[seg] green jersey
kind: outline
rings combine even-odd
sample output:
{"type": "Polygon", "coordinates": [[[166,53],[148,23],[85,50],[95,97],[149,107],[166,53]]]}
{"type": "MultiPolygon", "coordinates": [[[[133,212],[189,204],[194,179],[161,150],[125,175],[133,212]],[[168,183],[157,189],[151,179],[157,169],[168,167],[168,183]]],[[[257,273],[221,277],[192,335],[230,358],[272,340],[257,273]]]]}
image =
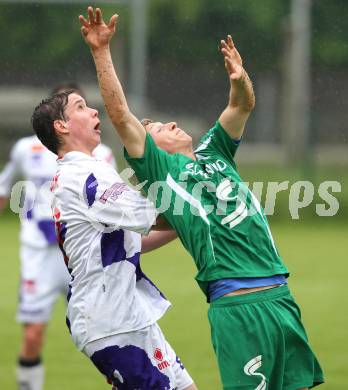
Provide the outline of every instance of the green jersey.
{"type": "Polygon", "coordinates": [[[146,137],[144,156],[140,158],[131,158],[125,150],[126,158],[141,182],[145,182],[144,189],[146,193],[177,233],[184,246],[194,259],[198,272],[195,278],[207,296],[208,282],[219,279],[249,277],[266,277],[288,273],[278,253],[265,215],[257,199],[242,181],[237,171],[234,156],[239,143],[233,140],[218,122],[200,141],[195,153],[197,161],[181,154],[169,154],[155,145],[150,133],[146,137]]]}

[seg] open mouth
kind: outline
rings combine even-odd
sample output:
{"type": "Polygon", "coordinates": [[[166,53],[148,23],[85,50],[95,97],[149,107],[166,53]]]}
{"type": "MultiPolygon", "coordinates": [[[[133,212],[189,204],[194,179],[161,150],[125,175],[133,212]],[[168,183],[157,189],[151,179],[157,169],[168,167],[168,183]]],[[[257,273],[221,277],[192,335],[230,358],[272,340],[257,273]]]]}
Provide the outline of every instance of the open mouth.
{"type": "Polygon", "coordinates": [[[95,125],[94,130],[100,133],[101,131],[100,126],[100,122],[99,122],[95,125]]]}

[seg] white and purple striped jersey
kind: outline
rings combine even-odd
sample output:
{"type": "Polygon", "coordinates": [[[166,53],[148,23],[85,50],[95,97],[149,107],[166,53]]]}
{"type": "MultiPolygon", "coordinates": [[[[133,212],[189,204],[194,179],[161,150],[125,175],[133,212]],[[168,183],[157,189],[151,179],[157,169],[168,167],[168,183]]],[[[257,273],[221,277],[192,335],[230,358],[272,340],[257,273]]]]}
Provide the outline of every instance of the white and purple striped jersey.
{"type": "MultiPolygon", "coordinates": [[[[9,160],[0,175],[0,197],[10,197],[13,186],[16,180],[22,178],[25,182],[25,204],[23,208],[27,211],[21,215],[21,226],[20,239],[21,243],[28,245],[34,248],[44,248],[49,245],[57,243],[51,209],[51,193],[48,189],[57,169],[57,156],[48,150],[35,135],[22,138],[16,142],[11,151],[9,160]]],[[[115,165],[114,157],[110,148],[101,144],[93,151],[96,157],[115,165]]]]}
{"type": "Polygon", "coordinates": [[[87,343],[108,336],[141,329],[154,323],[164,314],[170,304],[155,286],[143,273],[140,267],[141,234],[147,234],[156,218],[156,212],[153,205],[145,198],[125,184],[115,170],[109,165],[81,152],[68,152],[63,159],[58,160],[58,169],[52,183],[53,201],[52,206],[59,242],[72,279],[68,296],[67,322],[74,342],[81,351],[87,343]]]}

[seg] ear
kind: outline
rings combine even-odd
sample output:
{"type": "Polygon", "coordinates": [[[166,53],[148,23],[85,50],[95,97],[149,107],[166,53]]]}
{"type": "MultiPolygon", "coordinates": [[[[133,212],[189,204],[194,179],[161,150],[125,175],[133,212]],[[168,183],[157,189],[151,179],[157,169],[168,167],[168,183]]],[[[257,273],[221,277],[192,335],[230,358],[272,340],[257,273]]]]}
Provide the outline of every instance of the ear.
{"type": "Polygon", "coordinates": [[[58,134],[59,136],[59,134],[63,135],[64,134],[68,134],[69,132],[69,130],[67,129],[65,121],[58,119],[53,122],[54,127],[58,134]]]}

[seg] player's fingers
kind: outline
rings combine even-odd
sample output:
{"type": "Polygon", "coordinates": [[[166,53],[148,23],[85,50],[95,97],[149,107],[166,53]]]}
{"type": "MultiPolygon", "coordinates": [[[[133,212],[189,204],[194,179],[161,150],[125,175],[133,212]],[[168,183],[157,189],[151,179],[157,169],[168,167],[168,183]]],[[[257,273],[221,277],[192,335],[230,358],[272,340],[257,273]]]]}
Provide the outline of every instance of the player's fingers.
{"type": "Polygon", "coordinates": [[[102,24],[103,20],[102,17],[102,13],[100,8],[96,8],[95,15],[95,20],[96,24],[102,24]]]}
{"type": "Polygon", "coordinates": [[[89,23],[92,25],[93,24],[95,24],[94,12],[93,7],[89,6],[87,10],[89,19],[89,23]]]}
{"type": "Polygon", "coordinates": [[[83,17],[85,16],[79,15],[79,20],[84,27],[88,27],[89,25],[88,21],[83,17]]]}
{"type": "Polygon", "coordinates": [[[238,51],[237,50],[236,48],[237,55],[241,64],[243,63],[243,61],[238,51]]]}
{"type": "Polygon", "coordinates": [[[230,75],[234,72],[234,68],[233,63],[230,58],[226,57],[224,58],[225,66],[225,67],[227,71],[230,75]]]}
{"type": "Polygon", "coordinates": [[[116,23],[118,18],[118,14],[115,14],[111,16],[108,26],[111,30],[115,30],[116,26],[116,23]]]}
{"type": "Polygon", "coordinates": [[[241,66],[243,62],[241,57],[237,49],[236,48],[235,46],[234,51],[234,55],[237,61],[241,66]]]}
{"type": "Polygon", "coordinates": [[[229,56],[227,57],[233,58],[233,52],[225,41],[223,40],[221,44],[221,52],[222,52],[224,56],[229,56]]]}
{"type": "Polygon", "coordinates": [[[224,56],[229,58],[232,59],[232,53],[230,52],[231,51],[225,48],[222,48],[221,51],[224,56]]]}
{"type": "Polygon", "coordinates": [[[86,37],[88,33],[88,29],[84,26],[82,26],[81,29],[81,33],[83,37],[86,37]]]}
{"type": "Polygon", "coordinates": [[[227,44],[229,48],[231,54],[231,58],[233,56],[241,65],[242,63],[242,59],[236,47],[235,46],[232,38],[231,35],[228,35],[227,38],[227,44]]]}
{"type": "Polygon", "coordinates": [[[231,35],[228,35],[227,38],[227,43],[230,49],[233,49],[235,47],[234,44],[233,40],[231,35]]]}
{"type": "Polygon", "coordinates": [[[225,41],[226,40],[221,40],[220,43],[220,47],[219,45],[220,50],[223,48],[227,49],[228,47],[225,41]]]}

